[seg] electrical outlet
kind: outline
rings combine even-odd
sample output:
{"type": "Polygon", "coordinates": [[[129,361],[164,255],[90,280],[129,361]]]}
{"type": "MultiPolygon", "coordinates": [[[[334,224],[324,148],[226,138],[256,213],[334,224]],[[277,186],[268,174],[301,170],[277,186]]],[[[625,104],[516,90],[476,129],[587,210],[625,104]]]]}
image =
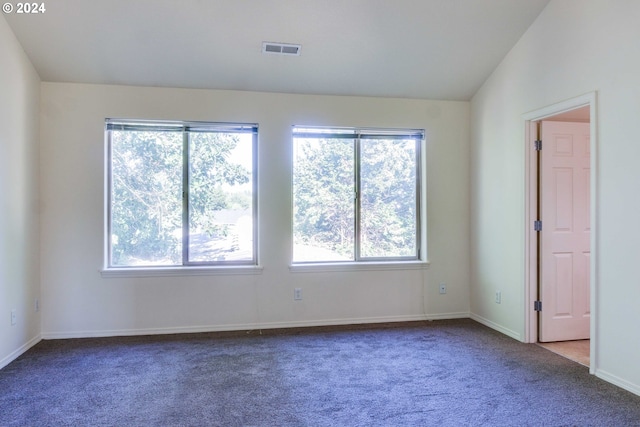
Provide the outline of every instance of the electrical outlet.
{"type": "Polygon", "coordinates": [[[439,288],[439,293],[442,294],[446,294],[446,283],[440,283],[439,288]]]}
{"type": "Polygon", "coordinates": [[[39,312],[40,308],[39,298],[35,298],[34,307],[35,312],[39,312]]]}
{"type": "Polygon", "coordinates": [[[294,300],[302,300],[302,289],[300,288],[295,288],[294,291],[294,300]]]}
{"type": "Polygon", "coordinates": [[[17,317],[16,310],[11,310],[11,326],[16,325],[17,321],[17,317]]]}
{"type": "Polygon", "coordinates": [[[496,291],[495,294],[495,302],[498,304],[502,303],[501,302],[501,291],[496,291]]]}

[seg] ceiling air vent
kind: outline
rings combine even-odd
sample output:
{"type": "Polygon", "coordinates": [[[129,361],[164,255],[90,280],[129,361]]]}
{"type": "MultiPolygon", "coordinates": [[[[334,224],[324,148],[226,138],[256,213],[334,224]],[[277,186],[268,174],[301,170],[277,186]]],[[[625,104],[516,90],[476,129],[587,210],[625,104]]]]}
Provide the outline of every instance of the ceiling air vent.
{"type": "Polygon", "coordinates": [[[278,43],[270,42],[263,42],[262,53],[273,54],[299,56],[300,54],[301,45],[295,44],[278,43]]]}

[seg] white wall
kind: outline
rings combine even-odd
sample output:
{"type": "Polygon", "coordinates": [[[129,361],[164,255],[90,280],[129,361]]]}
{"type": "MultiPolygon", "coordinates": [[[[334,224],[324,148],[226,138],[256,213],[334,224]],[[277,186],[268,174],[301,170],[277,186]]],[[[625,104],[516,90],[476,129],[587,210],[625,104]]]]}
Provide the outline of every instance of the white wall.
{"type": "Polygon", "coordinates": [[[0,369],[39,340],[40,328],[40,313],[35,313],[34,302],[40,291],[39,280],[38,166],[38,143],[40,79],[5,21],[4,17],[0,17],[0,123],[0,369]],[[12,326],[10,318],[11,309],[16,311],[16,325],[12,326]]]}
{"type": "Polygon", "coordinates": [[[468,241],[469,208],[468,203],[469,103],[391,99],[293,95],[249,92],[172,89],[52,83],[41,84],[42,289],[43,295],[43,337],[58,337],[234,329],[469,316],[468,241]],[[103,261],[104,125],[105,117],[223,121],[259,123],[259,197],[261,274],[142,278],[102,278],[99,271],[103,261]],[[428,248],[431,265],[428,270],[313,272],[291,272],[291,128],[292,124],[425,128],[427,137],[428,248]],[[293,287],[302,287],[304,301],[293,302],[293,287]],[[447,295],[438,295],[438,282],[448,283],[447,295]]]}
{"type": "Polygon", "coordinates": [[[524,338],[524,272],[525,163],[523,114],[597,90],[597,153],[596,192],[597,196],[596,263],[596,331],[597,375],[640,394],[640,343],[636,331],[640,329],[640,274],[637,267],[640,260],[640,198],[638,194],[640,172],[637,163],[640,158],[640,27],[640,2],[633,0],[553,0],[471,101],[471,309],[473,316],[520,339],[524,338]],[[502,289],[502,305],[494,304],[495,289],[502,289]]]}

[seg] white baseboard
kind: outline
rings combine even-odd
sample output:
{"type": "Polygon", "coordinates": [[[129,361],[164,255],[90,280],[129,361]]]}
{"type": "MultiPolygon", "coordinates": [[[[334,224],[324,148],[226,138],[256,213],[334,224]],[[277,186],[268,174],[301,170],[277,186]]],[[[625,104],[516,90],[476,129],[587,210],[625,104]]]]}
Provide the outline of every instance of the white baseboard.
{"type": "Polygon", "coordinates": [[[172,334],[189,333],[218,332],[229,331],[289,328],[323,326],[396,322],[404,322],[428,320],[439,320],[469,318],[469,312],[456,312],[428,315],[411,315],[337,319],[327,319],[311,321],[298,321],[236,324],[212,325],[185,327],[157,328],[106,330],[60,332],[42,332],[42,339],[48,339],[89,338],[98,337],[125,336],[172,334]]]}
{"type": "Polygon", "coordinates": [[[28,350],[39,342],[40,342],[42,338],[40,334],[30,340],[19,348],[1,360],[0,361],[0,369],[1,369],[8,365],[28,350]]]}
{"type": "Polygon", "coordinates": [[[486,326],[504,334],[519,341],[524,342],[521,334],[505,327],[490,320],[476,314],[470,312],[470,318],[486,326]]]}
{"type": "Polygon", "coordinates": [[[630,392],[640,396],[640,385],[632,383],[628,381],[600,369],[595,370],[595,375],[600,378],[630,392]]]}
{"type": "Polygon", "coordinates": [[[446,320],[455,319],[470,318],[470,312],[449,312],[451,313],[429,314],[425,315],[425,320],[446,320]]]}

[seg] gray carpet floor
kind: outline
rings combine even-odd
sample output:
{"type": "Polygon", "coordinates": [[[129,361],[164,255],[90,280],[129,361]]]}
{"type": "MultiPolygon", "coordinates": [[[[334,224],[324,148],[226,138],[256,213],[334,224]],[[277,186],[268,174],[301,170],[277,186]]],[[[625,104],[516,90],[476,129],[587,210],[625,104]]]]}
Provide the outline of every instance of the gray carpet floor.
{"type": "Polygon", "coordinates": [[[589,375],[587,368],[538,346],[518,342],[468,319],[461,320],[344,327],[222,333],[42,341],[0,372],[0,426],[532,426],[640,426],[640,397],[589,375]]]}

